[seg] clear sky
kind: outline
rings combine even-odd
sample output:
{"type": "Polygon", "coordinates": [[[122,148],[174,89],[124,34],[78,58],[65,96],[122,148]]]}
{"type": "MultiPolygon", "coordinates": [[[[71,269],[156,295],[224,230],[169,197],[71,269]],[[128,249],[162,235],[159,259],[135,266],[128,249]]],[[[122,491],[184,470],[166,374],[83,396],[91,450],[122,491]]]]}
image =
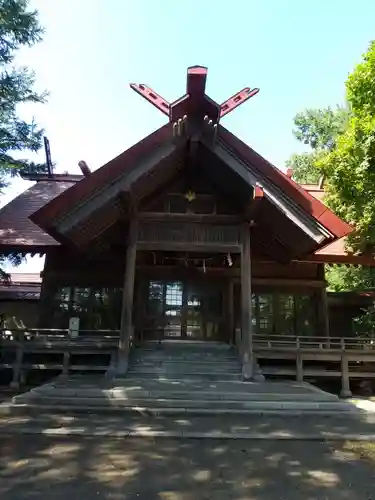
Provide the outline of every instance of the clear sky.
{"type": "MultiPolygon", "coordinates": [[[[223,124],[278,167],[283,168],[286,160],[292,153],[301,150],[292,133],[294,115],[305,108],[333,106],[344,101],[344,81],[375,35],[375,0],[316,0],[312,2],[300,0],[190,0],[131,1],[127,0],[33,0],[30,5],[38,9],[46,32],[43,43],[21,53],[17,63],[35,68],[38,89],[48,89],[50,93],[48,104],[34,107],[25,107],[21,111],[25,117],[34,116],[45,129],[51,143],[52,157],[59,171],[79,172],[77,162],[83,158],[94,170],[163,124],[167,119],[128,87],[129,82],[146,83],[170,102],[185,92],[186,67],[197,64],[208,66],[207,94],[220,103],[245,86],[261,88],[260,93],[223,120],[223,124]]],[[[27,188],[29,183],[17,179],[1,199],[2,205],[27,188]]],[[[43,260],[31,259],[14,271],[33,272],[42,270],[43,260]]]]}

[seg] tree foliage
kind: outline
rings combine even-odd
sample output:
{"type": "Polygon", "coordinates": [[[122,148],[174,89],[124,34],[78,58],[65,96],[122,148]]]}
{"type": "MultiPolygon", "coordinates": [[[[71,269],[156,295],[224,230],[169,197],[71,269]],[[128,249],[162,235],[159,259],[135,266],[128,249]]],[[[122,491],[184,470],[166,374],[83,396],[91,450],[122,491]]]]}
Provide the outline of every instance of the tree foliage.
{"type": "Polygon", "coordinates": [[[28,151],[35,152],[39,150],[42,144],[42,131],[33,120],[29,123],[19,117],[17,112],[19,104],[30,103],[43,103],[47,95],[38,93],[34,90],[35,77],[33,72],[26,68],[19,68],[14,65],[15,56],[22,46],[31,46],[41,40],[43,30],[39,24],[37,12],[28,10],[28,0],[0,0],[0,188],[5,186],[10,175],[18,175],[22,170],[45,171],[45,164],[40,165],[25,159],[19,159],[20,153],[28,151]]]}
{"type": "Polygon", "coordinates": [[[375,289],[375,268],[360,266],[352,266],[334,265],[332,266],[326,267],[325,275],[328,282],[328,289],[331,291],[356,290],[375,289]]]}
{"type": "MultiPolygon", "coordinates": [[[[310,152],[300,155],[293,155],[287,165],[293,168],[295,181],[303,183],[317,182],[322,175],[325,180],[325,203],[338,215],[354,226],[354,231],[348,238],[348,249],[355,252],[362,253],[374,250],[375,246],[375,42],[372,42],[360,62],[351,73],[346,82],[346,92],[347,104],[346,108],[308,110],[295,116],[295,137],[310,147],[310,152]]],[[[375,284],[374,270],[368,268],[335,266],[326,271],[330,289],[337,290],[373,288],[375,284]]]]}
{"type": "Polygon", "coordinates": [[[296,138],[304,144],[310,147],[310,151],[300,154],[294,154],[287,162],[287,167],[293,168],[293,177],[297,182],[307,184],[317,183],[322,174],[317,166],[319,159],[328,151],[333,150],[336,144],[337,137],[345,130],[348,122],[348,112],[347,108],[337,107],[334,109],[330,108],[322,109],[308,109],[303,112],[296,115],[294,119],[295,130],[293,131],[296,138]]]}
{"type": "MultiPolygon", "coordinates": [[[[25,103],[43,103],[46,97],[45,93],[37,93],[34,89],[35,78],[33,72],[27,68],[15,66],[15,57],[18,51],[24,46],[31,46],[40,41],[42,36],[43,32],[38,20],[37,12],[28,9],[28,0],[0,0],[0,190],[6,186],[10,177],[18,174],[24,170],[39,172],[43,172],[47,169],[44,164],[36,164],[26,159],[19,158],[21,154],[27,152],[37,152],[42,144],[42,131],[34,121],[27,122],[19,117],[18,106],[25,103]]],[[[7,261],[15,265],[20,263],[23,258],[21,254],[15,253],[6,257],[0,255],[0,265],[7,261]]],[[[9,275],[0,267],[0,279],[8,279],[9,275]]]]}
{"type": "Polygon", "coordinates": [[[364,252],[375,246],[375,43],[372,42],[362,61],[350,75],[347,81],[347,98],[351,108],[351,114],[347,129],[338,138],[334,149],[319,159],[317,166],[326,177],[327,204],[342,218],[353,225],[355,230],[348,240],[354,251],[364,252]]]}

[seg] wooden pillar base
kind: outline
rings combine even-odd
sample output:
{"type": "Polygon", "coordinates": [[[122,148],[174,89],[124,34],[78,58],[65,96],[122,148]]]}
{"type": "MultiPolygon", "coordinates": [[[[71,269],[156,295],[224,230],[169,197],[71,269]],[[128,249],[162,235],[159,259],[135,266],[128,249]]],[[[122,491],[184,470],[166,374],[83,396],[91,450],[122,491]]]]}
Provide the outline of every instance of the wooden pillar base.
{"type": "Polygon", "coordinates": [[[129,360],[128,353],[124,352],[120,350],[118,353],[117,362],[115,366],[114,375],[116,377],[120,377],[125,376],[128,370],[129,364],[129,360]]]}
{"type": "Polygon", "coordinates": [[[254,359],[253,365],[254,367],[254,375],[253,377],[254,381],[259,382],[263,382],[265,381],[265,377],[261,371],[261,370],[257,361],[254,359]]]}
{"type": "Polygon", "coordinates": [[[251,380],[253,377],[253,361],[251,357],[248,353],[243,354],[242,365],[242,379],[245,380],[251,380]]]}
{"type": "Polygon", "coordinates": [[[296,380],[299,382],[303,382],[304,378],[303,369],[303,360],[300,354],[298,352],[296,360],[296,380]]]}
{"type": "Polygon", "coordinates": [[[350,389],[350,383],[349,370],[348,359],[344,352],[342,353],[341,362],[341,389],[340,396],[343,398],[348,398],[352,396],[352,393],[350,389]]]}
{"type": "Polygon", "coordinates": [[[352,393],[350,389],[343,389],[345,388],[341,389],[340,396],[342,398],[348,398],[352,397],[352,393]]]}
{"type": "Polygon", "coordinates": [[[255,358],[250,356],[246,352],[243,357],[242,364],[242,379],[248,381],[262,382],[265,381],[265,378],[261,371],[259,366],[255,358]]]}

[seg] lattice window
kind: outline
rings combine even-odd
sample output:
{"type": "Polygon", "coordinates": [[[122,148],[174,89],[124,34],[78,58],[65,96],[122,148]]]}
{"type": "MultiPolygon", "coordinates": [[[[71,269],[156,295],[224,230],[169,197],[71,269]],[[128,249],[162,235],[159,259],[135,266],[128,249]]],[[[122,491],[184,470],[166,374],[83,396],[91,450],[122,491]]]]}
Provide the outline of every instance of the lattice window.
{"type": "Polygon", "coordinates": [[[274,311],[273,296],[272,294],[258,294],[258,327],[259,333],[273,333],[273,324],[274,320],[273,315],[274,311]]]}
{"type": "Polygon", "coordinates": [[[166,283],[166,305],[169,306],[182,306],[182,287],[181,283],[177,282],[166,283]]]}
{"type": "Polygon", "coordinates": [[[289,334],[293,335],[295,332],[295,303],[293,295],[279,294],[275,296],[276,305],[275,309],[277,312],[275,319],[275,329],[278,333],[285,334],[289,334]]]}
{"type": "Polygon", "coordinates": [[[296,320],[296,333],[299,335],[314,335],[315,319],[317,317],[316,310],[316,304],[312,299],[312,295],[296,295],[295,298],[296,320]]]}
{"type": "Polygon", "coordinates": [[[252,319],[254,331],[261,334],[270,333],[289,335],[312,335],[314,331],[316,317],[315,302],[312,295],[307,294],[303,295],[296,293],[292,294],[278,292],[260,293],[252,293],[252,307],[253,315],[252,319]]]}
{"type": "Polygon", "coordinates": [[[149,283],[148,298],[147,307],[149,315],[154,316],[161,315],[163,312],[164,283],[157,281],[150,281],[149,283]]]}
{"type": "Polygon", "coordinates": [[[98,288],[66,286],[58,289],[55,295],[52,306],[52,316],[53,326],[57,328],[69,328],[69,317],[80,317],[80,330],[111,329],[118,330],[120,321],[122,288],[98,288]]]}

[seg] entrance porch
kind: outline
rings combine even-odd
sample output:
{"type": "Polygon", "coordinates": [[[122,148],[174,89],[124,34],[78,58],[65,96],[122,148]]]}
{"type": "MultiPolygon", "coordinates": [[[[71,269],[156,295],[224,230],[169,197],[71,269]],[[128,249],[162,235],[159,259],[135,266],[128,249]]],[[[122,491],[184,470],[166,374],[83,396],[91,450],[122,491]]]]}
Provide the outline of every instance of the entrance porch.
{"type": "Polygon", "coordinates": [[[210,280],[201,276],[200,280],[188,278],[178,280],[158,279],[147,279],[139,285],[145,288],[139,292],[146,300],[141,299],[139,305],[144,311],[144,315],[139,317],[139,328],[136,332],[135,341],[170,339],[233,342],[231,329],[224,306],[227,292],[225,288],[226,283],[221,280],[210,280]]]}

